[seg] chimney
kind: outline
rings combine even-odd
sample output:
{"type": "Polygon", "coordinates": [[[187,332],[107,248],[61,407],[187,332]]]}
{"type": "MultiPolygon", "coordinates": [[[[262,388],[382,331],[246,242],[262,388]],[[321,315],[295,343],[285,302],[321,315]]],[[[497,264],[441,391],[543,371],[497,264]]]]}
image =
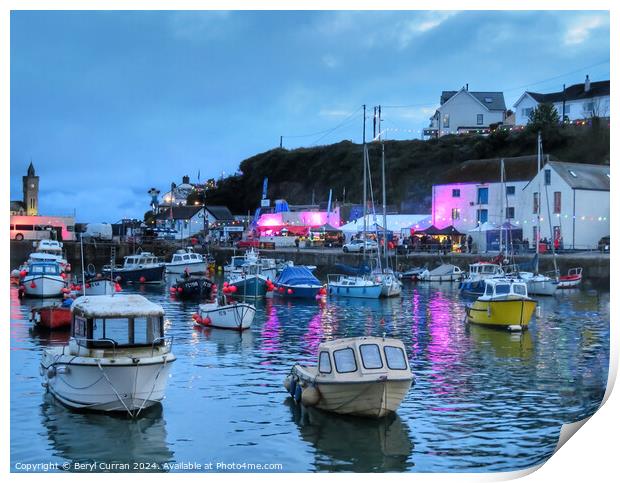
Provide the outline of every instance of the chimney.
{"type": "Polygon", "coordinates": [[[590,90],[590,82],[589,75],[586,75],[586,77],[584,85],[584,92],[589,92],[590,90]]]}
{"type": "Polygon", "coordinates": [[[184,175],[186,176],[183,176],[182,181],[183,184],[189,184],[189,179],[190,179],[188,175],[184,175]]]}
{"type": "Polygon", "coordinates": [[[468,87],[469,87],[467,82],[465,90],[468,91],[468,87]]]}

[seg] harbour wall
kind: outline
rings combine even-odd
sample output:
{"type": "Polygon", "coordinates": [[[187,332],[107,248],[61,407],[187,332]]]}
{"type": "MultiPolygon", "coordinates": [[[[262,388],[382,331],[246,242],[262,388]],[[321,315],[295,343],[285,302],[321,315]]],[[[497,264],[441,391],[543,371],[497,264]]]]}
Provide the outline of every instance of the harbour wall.
{"type": "MultiPolygon", "coordinates": [[[[337,249],[320,249],[294,249],[260,250],[267,257],[294,261],[295,264],[316,266],[320,274],[330,273],[338,263],[356,266],[363,262],[362,254],[345,253],[337,249]]],[[[610,275],[609,253],[590,252],[560,253],[555,258],[561,273],[566,273],[570,267],[583,267],[585,279],[592,280],[597,283],[608,284],[610,275]]],[[[396,257],[398,267],[402,270],[418,266],[427,266],[431,269],[443,263],[454,264],[466,270],[469,264],[482,259],[490,260],[491,254],[484,255],[460,253],[451,253],[444,255],[436,253],[417,253],[396,257]]],[[[92,263],[98,269],[109,263],[113,246],[116,253],[116,263],[122,263],[123,257],[134,253],[138,246],[130,243],[89,242],[83,244],[85,264],[92,263]]],[[[34,249],[31,241],[14,241],[10,242],[10,257],[11,269],[18,267],[34,249]]],[[[167,241],[141,245],[142,251],[149,251],[168,260],[178,247],[167,241]]],[[[81,264],[80,242],[64,242],[64,248],[67,259],[76,272],[81,264]]],[[[215,246],[208,249],[218,265],[223,266],[235,254],[243,253],[232,248],[215,246]]],[[[548,254],[540,255],[539,267],[541,272],[553,271],[553,256],[548,254]]],[[[525,263],[531,260],[532,254],[514,256],[516,263],[525,263]]],[[[197,248],[198,252],[204,251],[197,248]]]]}

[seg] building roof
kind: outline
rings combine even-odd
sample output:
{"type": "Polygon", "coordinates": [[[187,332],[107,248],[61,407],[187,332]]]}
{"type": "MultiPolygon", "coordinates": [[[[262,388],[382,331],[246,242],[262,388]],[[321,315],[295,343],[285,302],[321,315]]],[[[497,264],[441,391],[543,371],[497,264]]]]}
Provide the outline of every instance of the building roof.
{"type": "Polygon", "coordinates": [[[23,201],[16,200],[12,200],[11,202],[10,200],[10,211],[17,211],[24,210],[25,208],[23,201]]]}
{"type": "Polygon", "coordinates": [[[571,188],[576,189],[591,190],[610,191],[610,167],[605,165],[599,165],[576,163],[570,163],[555,161],[551,161],[546,164],[551,166],[564,180],[571,188]]]}
{"type": "MultiPolygon", "coordinates": [[[[478,92],[463,90],[475,98],[489,110],[506,110],[506,107],[503,92],[478,92]]],[[[440,100],[440,104],[442,105],[460,91],[443,91],[440,100]]]]}
{"type": "Polygon", "coordinates": [[[221,221],[225,221],[234,220],[234,216],[226,206],[212,205],[207,205],[206,208],[215,218],[216,220],[221,221]]]}
{"type": "Polygon", "coordinates": [[[589,91],[585,92],[585,83],[575,84],[567,87],[565,93],[563,91],[548,93],[540,93],[525,91],[539,103],[550,103],[575,100],[588,99],[595,97],[610,96],[610,80],[603,81],[591,82],[589,91]]]}
{"type": "MultiPolygon", "coordinates": [[[[500,164],[501,158],[489,158],[491,159],[469,160],[461,163],[447,171],[436,184],[469,183],[486,183],[501,182],[500,164]]],[[[536,155],[528,155],[530,156],[510,157],[504,158],[505,182],[525,181],[529,181],[536,176],[538,168],[536,155]]]]}
{"type": "Polygon", "coordinates": [[[171,208],[167,207],[160,210],[160,212],[155,216],[156,220],[176,219],[177,220],[188,220],[194,217],[202,208],[202,206],[172,206],[172,217],[170,212],[171,208]]]}

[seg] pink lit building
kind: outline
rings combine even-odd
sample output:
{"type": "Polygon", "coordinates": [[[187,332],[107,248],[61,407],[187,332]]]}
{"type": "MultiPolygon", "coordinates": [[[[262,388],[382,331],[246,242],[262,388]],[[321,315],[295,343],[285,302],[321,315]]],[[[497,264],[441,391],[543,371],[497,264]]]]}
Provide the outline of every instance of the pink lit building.
{"type": "Polygon", "coordinates": [[[310,229],[320,227],[327,224],[337,228],[341,225],[339,208],[335,208],[332,212],[322,211],[289,211],[274,213],[266,213],[261,215],[257,223],[257,228],[261,235],[265,235],[270,236],[278,234],[284,230],[288,230],[289,234],[302,235],[307,233],[310,229]]]}

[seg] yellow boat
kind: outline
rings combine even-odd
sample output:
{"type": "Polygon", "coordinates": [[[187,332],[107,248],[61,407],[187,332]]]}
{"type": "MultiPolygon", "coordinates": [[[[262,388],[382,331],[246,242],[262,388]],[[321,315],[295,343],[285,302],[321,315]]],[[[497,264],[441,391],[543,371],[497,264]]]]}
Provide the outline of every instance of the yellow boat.
{"type": "Polygon", "coordinates": [[[536,308],[537,302],[528,296],[527,287],[525,282],[502,278],[500,279],[485,279],[485,292],[477,300],[467,307],[467,319],[470,323],[514,330],[520,330],[527,329],[530,320],[536,308]]]}

